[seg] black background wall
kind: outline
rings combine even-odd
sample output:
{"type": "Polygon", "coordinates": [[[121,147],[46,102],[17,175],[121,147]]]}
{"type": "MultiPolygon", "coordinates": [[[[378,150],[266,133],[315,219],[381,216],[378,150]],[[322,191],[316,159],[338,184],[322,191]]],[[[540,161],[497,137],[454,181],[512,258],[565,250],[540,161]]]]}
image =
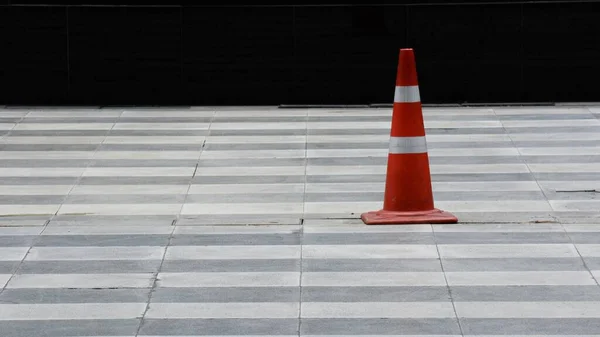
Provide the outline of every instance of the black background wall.
{"type": "Polygon", "coordinates": [[[177,5],[157,6],[167,1],[146,1],[143,6],[97,6],[99,2],[46,2],[18,0],[0,2],[0,104],[183,105],[369,104],[391,102],[399,47],[415,48],[423,103],[459,103],[600,101],[600,91],[596,85],[600,75],[600,1],[500,1],[491,3],[469,0],[446,3],[439,1],[398,1],[382,5],[321,5],[317,4],[265,6],[253,5],[238,6],[223,1],[197,6],[177,5]]]}

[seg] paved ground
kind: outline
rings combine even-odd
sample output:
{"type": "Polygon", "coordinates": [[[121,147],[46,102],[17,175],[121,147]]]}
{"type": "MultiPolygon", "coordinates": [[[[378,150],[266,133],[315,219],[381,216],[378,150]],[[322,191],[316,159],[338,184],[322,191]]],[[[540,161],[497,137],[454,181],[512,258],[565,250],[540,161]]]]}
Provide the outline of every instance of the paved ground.
{"type": "Polygon", "coordinates": [[[271,108],[233,109],[100,109],[0,109],[2,136],[0,161],[0,288],[0,336],[108,336],[365,335],[600,335],[600,201],[596,200],[600,179],[600,108],[579,108],[425,109],[425,115],[437,206],[457,214],[463,224],[444,226],[402,226],[366,227],[356,220],[361,212],[380,208],[382,199],[390,110],[279,110],[271,108]]]}

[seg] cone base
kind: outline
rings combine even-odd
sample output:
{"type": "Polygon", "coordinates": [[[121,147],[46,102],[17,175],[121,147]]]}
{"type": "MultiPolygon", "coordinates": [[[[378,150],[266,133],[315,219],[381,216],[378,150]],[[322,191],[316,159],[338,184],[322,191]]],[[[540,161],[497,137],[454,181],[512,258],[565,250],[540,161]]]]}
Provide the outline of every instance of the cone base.
{"type": "Polygon", "coordinates": [[[363,213],[360,217],[366,225],[391,225],[414,224],[448,224],[457,223],[458,221],[457,217],[448,212],[437,209],[434,209],[429,211],[413,212],[399,212],[382,210],[363,213]]]}

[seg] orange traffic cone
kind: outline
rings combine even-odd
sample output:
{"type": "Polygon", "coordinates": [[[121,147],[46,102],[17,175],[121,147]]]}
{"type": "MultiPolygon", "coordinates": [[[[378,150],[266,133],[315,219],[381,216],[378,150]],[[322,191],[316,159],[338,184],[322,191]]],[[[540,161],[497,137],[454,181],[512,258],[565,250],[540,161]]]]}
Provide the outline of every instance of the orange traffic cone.
{"type": "Polygon", "coordinates": [[[412,49],[401,49],[400,52],[395,91],[387,168],[384,202],[382,210],[364,213],[361,217],[364,223],[368,225],[385,224],[394,224],[455,223],[459,221],[453,214],[435,208],[434,204],[427,148],[414,54],[412,49]]]}

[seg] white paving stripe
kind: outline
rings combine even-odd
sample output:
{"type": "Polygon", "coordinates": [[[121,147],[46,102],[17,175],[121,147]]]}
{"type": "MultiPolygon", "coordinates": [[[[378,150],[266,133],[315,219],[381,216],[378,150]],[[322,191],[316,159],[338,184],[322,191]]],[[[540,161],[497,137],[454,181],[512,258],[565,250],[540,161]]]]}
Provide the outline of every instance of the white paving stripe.
{"type": "Polygon", "coordinates": [[[79,185],[75,186],[69,194],[72,195],[120,195],[133,194],[156,195],[181,194],[186,194],[189,185],[185,184],[186,185],[79,185]]]}
{"type": "Polygon", "coordinates": [[[298,318],[300,306],[299,302],[285,303],[264,303],[260,302],[252,303],[161,303],[153,302],[145,317],[151,319],[237,319],[273,319],[298,318]]]}
{"type": "Polygon", "coordinates": [[[202,145],[206,138],[205,136],[109,136],[102,142],[105,144],[164,144],[162,145],[171,144],[191,144],[202,145]]]}
{"type": "Polygon", "coordinates": [[[385,188],[385,181],[380,183],[351,183],[353,184],[345,183],[306,183],[306,193],[335,193],[358,192],[383,192],[385,188]]]}
{"type": "Polygon", "coordinates": [[[520,148],[518,149],[522,156],[559,156],[592,155],[600,155],[600,147],[586,147],[580,146],[582,147],[534,147],[520,148]]]}
{"type": "Polygon", "coordinates": [[[261,214],[301,214],[303,210],[303,205],[301,201],[296,203],[241,203],[237,204],[229,203],[213,203],[209,204],[189,203],[185,203],[180,213],[185,215],[216,214],[224,214],[228,215],[241,214],[261,214]]]}
{"type": "Polygon", "coordinates": [[[115,260],[162,260],[165,251],[165,247],[128,247],[123,247],[33,247],[27,256],[26,261],[52,261],[56,260],[67,261],[74,261],[115,260]]]}
{"type": "Polygon", "coordinates": [[[78,109],[74,110],[68,109],[55,110],[51,109],[46,109],[42,110],[36,111],[31,111],[27,116],[27,118],[45,118],[49,119],[60,117],[82,117],[97,118],[100,116],[108,118],[109,117],[118,117],[122,115],[122,110],[116,109],[84,109],[82,110],[78,109]]]}
{"type": "Polygon", "coordinates": [[[15,126],[13,130],[24,131],[44,131],[69,130],[102,130],[107,131],[113,128],[114,123],[21,123],[15,126]]]}
{"type": "MultiPolygon", "coordinates": [[[[311,225],[309,221],[305,220],[303,227],[303,233],[431,233],[432,229],[430,225],[413,225],[391,226],[365,226],[360,219],[360,223],[350,225],[346,225],[331,223],[324,221],[318,221],[316,225],[311,225]]],[[[302,250],[304,254],[306,251],[302,250]]]]}
{"type": "MultiPolygon", "coordinates": [[[[471,173],[530,173],[526,164],[478,164],[460,165],[456,164],[450,165],[441,165],[430,165],[430,170],[431,174],[448,174],[471,173]]],[[[314,166],[308,165],[306,171],[306,175],[379,175],[386,174],[387,166],[374,165],[356,166],[314,166]]]]}
{"type": "Polygon", "coordinates": [[[464,191],[468,192],[489,191],[501,191],[505,192],[514,191],[540,191],[540,188],[535,181],[490,181],[468,182],[462,182],[432,182],[432,188],[434,192],[447,192],[464,191]]]}
{"type": "Polygon", "coordinates": [[[121,118],[164,118],[166,119],[179,117],[186,118],[192,118],[213,117],[215,113],[213,110],[206,111],[202,111],[194,110],[196,111],[183,110],[167,111],[160,109],[156,110],[126,110],[122,112],[121,118]]]}
{"type": "Polygon", "coordinates": [[[108,288],[149,288],[153,285],[154,273],[128,273],[124,274],[114,273],[103,273],[101,274],[15,274],[6,287],[8,289],[22,289],[59,288],[76,288],[95,289],[99,288],[103,289],[108,288]]]}
{"type": "Polygon", "coordinates": [[[73,187],[73,185],[0,185],[0,195],[64,195],[66,196],[73,187]]]}
{"type": "Polygon", "coordinates": [[[177,176],[190,177],[194,174],[195,168],[193,167],[120,167],[116,168],[110,167],[91,167],[86,169],[82,176],[87,177],[115,177],[119,176],[138,177],[153,177],[151,176],[162,177],[177,176]]]}
{"type": "Polygon", "coordinates": [[[553,120],[503,120],[502,123],[505,127],[516,128],[543,127],[564,127],[587,126],[600,126],[600,120],[591,118],[587,119],[575,119],[553,120]]]}
{"type": "Polygon", "coordinates": [[[196,151],[99,151],[94,154],[94,159],[101,160],[115,160],[119,159],[126,160],[150,160],[154,159],[159,160],[197,160],[200,155],[200,150],[196,151]]]}
{"type": "Polygon", "coordinates": [[[582,197],[580,200],[549,200],[550,205],[551,205],[553,210],[561,212],[577,212],[582,211],[595,212],[600,209],[600,200],[587,200],[582,197]]]}
{"type": "MultiPolygon", "coordinates": [[[[128,226],[122,226],[114,224],[116,225],[98,226],[55,226],[49,225],[44,231],[42,235],[48,236],[55,235],[132,235],[141,234],[146,235],[168,235],[175,229],[171,226],[149,226],[141,224],[142,225],[128,226]]],[[[0,229],[0,235],[2,232],[0,229]]]]}
{"type": "Polygon", "coordinates": [[[515,286],[538,285],[558,286],[577,285],[596,285],[595,281],[587,271],[527,271],[499,272],[483,271],[481,272],[446,272],[447,281],[450,286],[515,286]]]}
{"type": "Polygon", "coordinates": [[[260,167],[198,167],[194,176],[253,176],[251,175],[260,176],[294,175],[304,176],[305,166],[279,166],[271,167],[264,166],[260,167]]]}
{"type": "Polygon", "coordinates": [[[44,229],[40,227],[0,227],[0,236],[6,235],[10,236],[29,235],[37,235],[41,233],[44,229]]]}
{"type": "Polygon", "coordinates": [[[529,108],[525,107],[512,108],[498,107],[493,109],[496,115],[502,116],[515,115],[528,115],[532,114],[541,115],[560,115],[583,114],[590,114],[589,110],[585,108],[549,107],[533,107],[529,108]]]}
{"type": "MultiPolygon", "coordinates": [[[[510,147],[504,148],[463,148],[441,149],[429,149],[428,152],[429,157],[459,157],[463,156],[468,157],[491,156],[518,156],[519,152],[516,148],[510,147]]],[[[308,158],[335,158],[358,157],[387,157],[389,150],[386,148],[378,148],[374,149],[309,149],[305,151],[308,158]]],[[[242,151],[240,151],[239,155],[243,155],[242,151]]]]}
{"type": "Polygon", "coordinates": [[[578,257],[579,255],[574,245],[570,244],[488,244],[448,245],[438,244],[440,255],[443,259],[477,258],[553,258],[578,257]]]}
{"type": "Polygon", "coordinates": [[[222,226],[218,225],[212,226],[195,226],[191,225],[189,226],[176,226],[174,232],[175,235],[209,235],[214,234],[218,235],[227,234],[295,234],[299,233],[301,229],[301,225],[270,225],[250,226],[240,225],[222,226]]]}
{"type": "Polygon", "coordinates": [[[24,258],[27,253],[29,249],[29,247],[0,247],[0,261],[20,261],[24,258]]]}
{"type": "MultiPolygon", "coordinates": [[[[485,201],[474,200],[472,201],[435,201],[435,207],[451,212],[475,212],[479,213],[490,212],[540,212],[538,211],[548,212],[553,210],[547,201],[517,200],[507,200],[485,201]]],[[[382,202],[304,202],[304,209],[306,214],[333,214],[358,215],[364,212],[382,208],[382,202]]]]}
{"type": "Polygon", "coordinates": [[[302,302],[302,318],[407,318],[454,318],[455,314],[452,304],[449,300],[448,302],[345,302],[302,302]]]}
{"type": "Polygon", "coordinates": [[[578,133],[567,132],[565,133],[514,133],[509,136],[515,141],[587,141],[600,140],[600,133],[593,132],[585,133],[586,132],[578,133]]]}
{"type": "Polygon", "coordinates": [[[299,143],[303,144],[307,141],[307,136],[300,135],[302,136],[209,136],[206,141],[207,144],[264,144],[299,143]]]}
{"type": "Polygon", "coordinates": [[[600,257],[600,244],[576,244],[576,246],[581,256],[586,257],[600,257]]]}
{"type": "Polygon", "coordinates": [[[583,301],[563,302],[554,302],[550,301],[538,302],[527,302],[521,301],[519,302],[455,302],[456,312],[459,318],[484,318],[488,319],[499,318],[578,318],[600,318],[600,302],[587,302],[583,301]]]}
{"type": "Polygon", "coordinates": [[[90,159],[94,156],[94,151],[0,151],[0,159],[18,159],[16,160],[23,159],[27,160],[42,159],[61,159],[65,160],[70,159],[75,159],[79,160],[90,159]]]}
{"type": "Polygon", "coordinates": [[[236,123],[231,123],[213,122],[211,125],[211,130],[275,130],[306,130],[306,122],[258,122],[248,121],[250,122],[236,123]]]}
{"type": "Polygon", "coordinates": [[[560,232],[564,231],[563,226],[559,224],[545,224],[541,223],[527,224],[495,224],[480,223],[476,224],[465,224],[437,225],[432,225],[434,232],[453,232],[476,233],[513,233],[534,232],[532,233],[560,232]]]}
{"type": "MultiPolygon", "coordinates": [[[[534,181],[482,181],[480,182],[432,182],[432,187],[434,192],[450,192],[463,191],[468,192],[491,191],[541,191],[539,185],[534,181]]],[[[306,193],[327,193],[350,192],[383,192],[385,187],[385,182],[378,183],[306,183],[306,193]]],[[[270,186],[274,186],[274,193],[290,193],[291,188],[286,189],[285,186],[294,186],[298,188],[304,185],[299,184],[256,184],[252,185],[224,184],[214,184],[212,185],[192,185],[192,190],[209,191],[204,193],[220,193],[221,189],[225,189],[230,192],[225,193],[239,193],[237,192],[252,193],[255,187],[259,192],[260,189],[267,190],[270,186]]],[[[581,185],[581,189],[589,188],[591,181],[581,185]]],[[[542,185],[552,183],[550,182],[541,182],[542,185]]],[[[200,194],[197,192],[189,192],[192,194],[200,194]]],[[[596,183],[600,188],[600,181],[596,183]]],[[[566,188],[569,189],[569,186],[565,184],[566,188]]],[[[575,187],[579,185],[574,182],[575,187]]]]}
{"type": "Polygon", "coordinates": [[[181,287],[185,288],[190,287],[269,287],[300,286],[300,272],[213,272],[203,273],[199,272],[177,273],[169,273],[163,272],[158,274],[158,281],[157,283],[159,287],[181,287]]]}
{"type": "Polygon", "coordinates": [[[9,137],[2,139],[1,143],[8,144],[42,144],[46,145],[51,144],[99,144],[103,142],[105,138],[104,136],[37,136],[25,136],[23,137],[9,137]]]}
{"type": "Polygon", "coordinates": [[[574,172],[583,173],[594,173],[600,171],[600,163],[555,163],[551,164],[528,164],[528,165],[532,172],[564,173],[574,172]]]}
{"type": "Polygon", "coordinates": [[[300,150],[243,150],[221,151],[215,151],[207,150],[202,152],[201,158],[202,160],[211,159],[232,159],[265,158],[306,158],[306,151],[302,149],[300,150]]]}
{"type": "Polygon", "coordinates": [[[571,232],[575,233],[580,232],[600,232],[600,224],[563,224],[562,226],[566,232],[571,232]]]}
{"type": "Polygon", "coordinates": [[[304,184],[193,184],[190,185],[189,194],[245,194],[268,193],[304,193],[304,184]]]}
{"type": "Polygon", "coordinates": [[[17,168],[0,168],[0,177],[77,177],[81,176],[85,169],[86,168],[74,168],[64,167],[54,168],[46,167],[26,168],[21,167],[17,168]]]}
{"type": "Polygon", "coordinates": [[[423,259],[438,259],[438,254],[435,245],[349,245],[303,245],[302,250],[302,256],[306,259],[379,259],[384,258],[399,259],[403,258],[408,259],[418,258],[423,259]]]}
{"type": "Polygon", "coordinates": [[[114,125],[113,130],[208,130],[209,123],[125,123],[119,122],[114,125]]]}
{"type": "Polygon", "coordinates": [[[86,303],[84,304],[78,303],[43,304],[37,303],[35,304],[0,304],[0,320],[9,321],[50,320],[75,320],[94,319],[98,320],[109,319],[132,319],[141,317],[145,311],[146,303],[86,303]]]}
{"type": "Polygon", "coordinates": [[[103,215],[178,215],[182,206],[181,204],[109,204],[110,200],[107,200],[105,204],[63,204],[58,211],[59,215],[103,215]]]}
{"type": "Polygon", "coordinates": [[[300,259],[300,245],[276,245],[272,246],[264,245],[253,245],[251,246],[170,246],[165,256],[165,260],[232,260],[255,259],[300,259]]]}
{"type": "Polygon", "coordinates": [[[446,286],[446,282],[443,273],[439,272],[302,272],[302,286],[346,287],[361,286],[361,287],[372,286],[388,287],[393,286],[446,286]]]}

